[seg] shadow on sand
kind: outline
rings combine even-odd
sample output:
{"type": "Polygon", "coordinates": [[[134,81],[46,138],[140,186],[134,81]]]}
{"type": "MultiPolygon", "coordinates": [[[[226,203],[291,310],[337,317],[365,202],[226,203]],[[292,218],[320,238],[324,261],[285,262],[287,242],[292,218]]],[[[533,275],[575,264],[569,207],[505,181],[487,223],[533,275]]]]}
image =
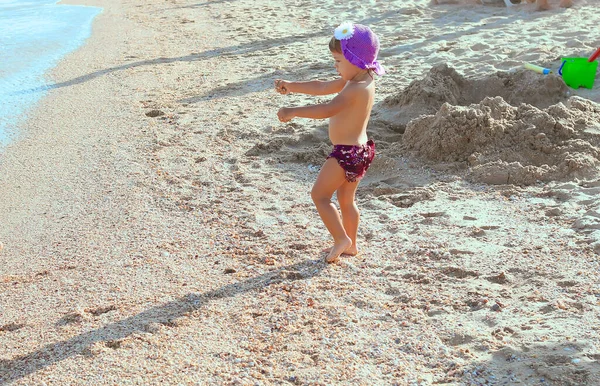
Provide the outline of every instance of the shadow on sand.
{"type": "Polygon", "coordinates": [[[467,384],[523,385],[590,386],[600,384],[600,365],[598,361],[600,353],[596,352],[590,352],[591,345],[578,340],[565,340],[561,342],[541,342],[519,348],[509,346],[493,352],[489,361],[475,362],[464,371],[461,378],[467,384]]]}
{"type": "Polygon", "coordinates": [[[116,72],[133,68],[148,66],[181,62],[194,62],[219,56],[222,57],[240,55],[246,54],[265,49],[265,47],[272,48],[297,42],[303,40],[319,36],[326,36],[327,31],[323,30],[302,35],[283,37],[245,43],[234,46],[213,49],[200,53],[193,53],[183,56],[168,58],[162,57],[149,60],[144,60],[125,64],[105,69],[71,79],[66,81],[35,88],[16,91],[13,95],[27,94],[33,93],[80,84],[105,75],[116,72]]]}
{"type": "Polygon", "coordinates": [[[138,314],[95,330],[83,333],[67,340],[47,345],[36,351],[8,360],[0,360],[0,385],[13,382],[47,367],[76,355],[82,354],[96,342],[107,342],[122,339],[136,332],[147,331],[149,325],[155,323],[166,325],[172,324],[176,319],[184,317],[208,304],[211,300],[232,297],[275,284],[287,281],[303,280],[319,275],[326,265],[320,260],[308,260],[281,268],[271,272],[236,283],[227,285],[218,289],[199,294],[192,293],[164,304],[156,306],[138,314]]]}

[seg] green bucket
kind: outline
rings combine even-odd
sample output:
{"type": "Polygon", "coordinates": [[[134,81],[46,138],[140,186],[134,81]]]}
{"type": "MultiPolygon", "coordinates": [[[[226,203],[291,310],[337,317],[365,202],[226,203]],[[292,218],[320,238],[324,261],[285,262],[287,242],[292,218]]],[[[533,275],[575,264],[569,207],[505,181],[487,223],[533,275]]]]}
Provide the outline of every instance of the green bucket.
{"type": "Polygon", "coordinates": [[[592,89],[595,79],[598,65],[598,61],[589,62],[587,58],[562,58],[562,63],[558,72],[562,77],[565,83],[570,87],[575,89],[582,87],[592,89]]]}

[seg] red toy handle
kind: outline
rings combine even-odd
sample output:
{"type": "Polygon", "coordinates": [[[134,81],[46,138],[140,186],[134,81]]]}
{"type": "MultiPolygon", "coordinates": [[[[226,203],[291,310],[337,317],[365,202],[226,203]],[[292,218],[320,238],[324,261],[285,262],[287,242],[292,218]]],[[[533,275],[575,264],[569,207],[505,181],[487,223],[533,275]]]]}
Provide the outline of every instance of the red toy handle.
{"type": "Polygon", "coordinates": [[[600,55],[600,48],[599,48],[589,57],[588,62],[592,62],[597,59],[600,55]]]}

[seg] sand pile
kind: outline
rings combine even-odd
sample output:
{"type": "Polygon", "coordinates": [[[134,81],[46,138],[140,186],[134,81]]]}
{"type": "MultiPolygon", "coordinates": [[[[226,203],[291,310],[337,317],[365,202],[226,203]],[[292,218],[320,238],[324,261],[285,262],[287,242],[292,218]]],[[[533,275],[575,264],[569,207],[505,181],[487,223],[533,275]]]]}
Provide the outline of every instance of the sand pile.
{"type": "Polygon", "coordinates": [[[580,97],[572,97],[565,104],[559,103],[543,110],[528,104],[522,104],[518,107],[512,106],[501,97],[489,98],[467,107],[444,104],[436,114],[417,118],[409,123],[403,138],[406,146],[428,160],[436,162],[464,162],[472,167],[471,176],[474,181],[492,184],[506,184],[529,185],[539,181],[564,180],[575,178],[589,178],[596,175],[600,159],[600,105],[580,97]]]}
{"type": "Polygon", "coordinates": [[[530,71],[522,70],[511,72],[499,72],[480,78],[470,79],[463,76],[444,63],[433,67],[423,79],[412,81],[408,87],[400,92],[385,99],[381,105],[376,118],[396,131],[404,132],[406,125],[413,119],[424,114],[435,114],[444,103],[464,106],[479,102],[488,97],[500,96],[508,103],[515,106],[525,102],[541,109],[569,98],[569,89],[557,75],[542,76],[530,71]]]}
{"type": "Polygon", "coordinates": [[[472,180],[492,184],[505,184],[530,185],[538,181],[566,180],[576,178],[596,177],[600,153],[599,105],[586,99],[575,97],[569,99],[570,91],[561,78],[555,75],[543,76],[531,71],[498,72],[492,75],[470,79],[443,63],[432,68],[424,78],[413,82],[401,92],[384,99],[376,119],[395,131],[404,133],[403,142],[409,150],[431,162],[460,163],[471,167],[470,174],[472,180]]]}

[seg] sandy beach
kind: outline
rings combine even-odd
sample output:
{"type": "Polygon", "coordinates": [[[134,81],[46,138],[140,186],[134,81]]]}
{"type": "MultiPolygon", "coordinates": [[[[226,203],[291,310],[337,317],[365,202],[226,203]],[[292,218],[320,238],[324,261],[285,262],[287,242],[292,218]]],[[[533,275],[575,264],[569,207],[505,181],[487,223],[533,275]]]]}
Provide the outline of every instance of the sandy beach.
{"type": "Polygon", "coordinates": [[[592,89],[571,89],[556,73],[563,57],[588,57],[600,44],[597,1],[575,0],[575,7],[538,12],[533,5],[432,4],[428,1],[240,0],[172,0],[164,1],[68,0],[69,4],[100,6],[90,39],[48,74],[49,92],[29,115],[17,138],[0,153],[0,385],[600,385],[600,83],[592,89]],[[368,134],[377,142],[377,156],[358,190],[360,254],[330,266],[323,262],[330,239],[310,199],[310,189],[330,148],[326,122],[297,119],[288,124],[277,121],[278,107],[320,102],[329,98],[276,94],[273,80],[333,79],[336,74],[327,45],[333,30],[344,19],[369,25],[381,37],[381,60],[389,73],[380,78],[368,134]],[[554,70],[546,76],[522,68],[525,61],[554,70]]]}

